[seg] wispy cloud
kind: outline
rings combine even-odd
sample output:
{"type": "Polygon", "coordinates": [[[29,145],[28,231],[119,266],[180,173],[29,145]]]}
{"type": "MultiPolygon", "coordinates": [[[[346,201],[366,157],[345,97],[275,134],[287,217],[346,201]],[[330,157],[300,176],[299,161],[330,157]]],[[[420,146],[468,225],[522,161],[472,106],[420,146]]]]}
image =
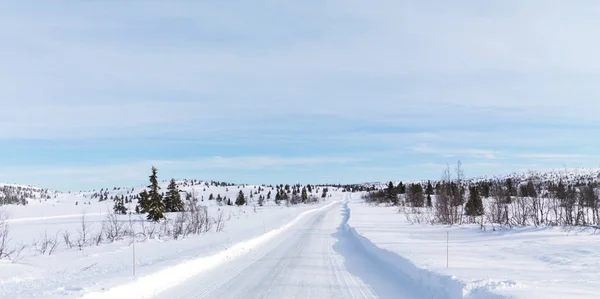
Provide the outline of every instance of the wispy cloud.
{"type": "Polygon", "coordinates": [[[571,154],[559,153],[526,153],[522,154],[518,154],[514,156],[517,158],[528,159],[553,160],[557,160],[561,161],[577,159],[596,159],[600,156],[598,155],[571,154]]]}
{"type": "MultiPolygon", "coordinates": [[[[389,176],[425,176],[426,171],[403,172],[401,167],[426,162],[441,163],[447,160],[468,159],[473,163],[512,158],[522,163],[553,167],[562,162],[586,166],[600,143],[590,136],[598,135],[597,113],[600,109],[600,59],[597,54],[600,41],[589,37],[600,35],[600,2],[586,0],[578,3],[555,1],[471,1],[430,4],[412,1],[385,1],[375,4],[336,0],[325,3],[309,2],[286,3],[268,2],[235,3],[219,1],[119,2],[89,1],[74,5],[62,1],[40,2],[36,11],[18,0],[2,4],[0,11],[0,38],[4,42],[0,55],[0,103],[3,111],[0,125],[0,164],[30,169],[33,164],[87,164],[100,167],[115,161],[129,166],[136,161],[181,161],[193,165],[199,174],[210,165],[236,176],[236,163],[256,168],[286,164],[291,178],[292,168],[307,167],[327,178],[351,176],[361,182],[380,175],[377,168],[390,167],[389,176]],[[291,157],[340,157],[355,156],[370,160],[372,171],[340,173],[337,169],[322,168],[322,160],[286,158],[291,157]],[[45,140],[43,148],[26,147],[31,140],[45,140]],[[254,158],[238,161],[214,156],[254,158]],[[198,147],[193,150],[181,148],[185,142],[198,147]],[[164,139],[173,140],[169,149],[164,139]]],[[[127,179],[126,169],[106,181],[127,179]]],[[[11,171],[4,177],[28,179],[11,171]]],[[[314,178],[314,174],[297,172],[299,178],[314,178]]],[[[489,166],[489,171],[504,167],[489,166]]]]}
{"type": "Polygon", "coordinates": [[[480,149],[470,149],[472,148],[464,149],[442,148],[434,148],[427,144],[420,144],[412,148],[413,152],[424,154],[434,154],[449,158],[460,156],[465,157],[478,158],[493,159],[497,159],[501,153],[499,151],[480,149]]]}

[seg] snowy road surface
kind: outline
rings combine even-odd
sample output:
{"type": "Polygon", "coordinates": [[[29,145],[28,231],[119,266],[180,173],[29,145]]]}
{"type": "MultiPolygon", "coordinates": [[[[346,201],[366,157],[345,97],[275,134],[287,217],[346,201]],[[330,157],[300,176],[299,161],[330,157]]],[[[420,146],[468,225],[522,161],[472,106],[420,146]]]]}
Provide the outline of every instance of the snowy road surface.
{"type": "Polygon", "coordinates": [[[344,206],[340,203],[330,208],[308,216],[277,238],[241,257],[207,273],[197,276],[156,296],[156,298],[217,298],[221,299],[234,298],[372,298],[417,298],[406,293],[410,288],[404,286],[380,264],[367,254],[344,228],[348,215],[344,206]]]}

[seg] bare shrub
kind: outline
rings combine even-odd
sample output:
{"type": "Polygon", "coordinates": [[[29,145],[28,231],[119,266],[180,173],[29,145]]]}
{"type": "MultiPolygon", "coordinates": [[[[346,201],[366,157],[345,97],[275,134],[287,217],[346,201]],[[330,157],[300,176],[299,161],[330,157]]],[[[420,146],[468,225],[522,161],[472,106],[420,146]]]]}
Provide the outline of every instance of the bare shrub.
{"type": "Polygon", "coordinates": [[[170,224],[172,221],[168,219],[166,219],[161,223],[159,233],[159,239],[161,239],[164,237],[171,237],[172,235],[172,230],[170,224]]]}
{"type": "Polygon", "coordinates": [[[173,223],[172,233],[173,237],[176,241],[180,236],[184,238],[189,234],[189,230],[187,229],[186,228],[187,217],[185,212],[178,212],[176,218],[173,223]]]}
{"type": "Polygon", "coordinates": [[[25,244],[21,243],[19,243],[12,251],[11,249],[10,255],[7,257],[10,258],[12,263],[16,263],[20,261],[23,257],[21,255],[23,251],[27,246],[25,244]]]}
{"type": "Polygon", "coordinates": [[[157,229],[154,223],[148,223],[146,219],[140,217],[140,220],[142,231],[141,233],[144,238],[149,239],[153,239],[157,233],[157,229]]]}
{"type": "Polygon", "coordinates": [[[55,234],[54,238],[48,235],[47,231],[46,231],[40,240],[34,240],[33,245],[37,253],[43,255],[47,253],[49,254],[47,255],[52,255],[55,251],[57,248],[59,244],[58,238],[59,232],[55,234]]]}
{"type": "Polygon", "coordinates": [[[212,229],[214,221],[213,220],[211,217],[210,218],[206,209],[204,211],[204,215],[203,222],[204,220],[203,229],[203,233],[207,233],[208,232],[212,229]]]}
{"type": "Polygon", "coordinates": [[[432,215],[433,212],[430,209],[402,206],[398,208],[398,212],[404,214],[408,223],[413,224],[417,224],[426,223],[430,224],[434,223],[432,215]]]}
{"type": "Polygon", "coordinates": [[[90,235],[89,226],[85,215],[84,213],[81,217],[80,226],[77,230],[79,237],[77,241],[76,242],[77,247],[81,250],[88,244],[89,240],[89,233],[90,235]]]}
{"type": "Polygon", "coordinates": [[[0,210],[0,259],[5,258],[9,258],[10,256],[13,252],[9,252],[8,246],[10,229],[8,221],[9,219],[9,215],[6,211],[2,210],[0,210]]]}
{"type": "Polygon", "coordinates": [[[207,214],[207,207],[203,206],[193,203],[189,203],[186,208],[187,219],[186,230],[188,234],[199,234],[208,231],[212,225],[207,214]]]}
{"type": "Polygon", "coordinates": [[[215,220],[216,230],[216,232],[221,232],[224,228],[225,223],[224,218],[224,214],[222,210],[219,210],[219,211],[215,220]]]}
{"type": "Polygon", "coordinates": [[[65,246],[69,248],[69,249],[73,248],[74,245],[71,239],[71,233],[67,230],[65,230],[62,235],[65,246]]]}
{"type": "Polygon", "coordinates": [[[110,242],[114,242],[120,239],[125,236],[126,232],[124,226],[125,228],[124,222],[119,221],[117,213],[112,212],[107,214],[104,221],[102,223],[102,229],[105,233],[106,239],[110,242]]]}
{"type": "Polygon", "coordinates": [[[104,230],[102,229],[101,231],[93,235],[92,239],[96,246],[98,246],[102,243],[104,234],[104,230]]]}
{"type": "Polygon", "coordinates": [[[457,189],[460,187],[454,182],[452,182],[450,169],[449,165],[444,171],[442,180],[438,187],[436,199],[434,207],[435,207],[435,212],[436,222],[443,224],[454,224],[458,222],[457,215],[458,211],[457,208],[456,197],[457,189]]]}
{"type": "Polygon", "coordinates": [[[528,203],[526,198],[518,196],[510,204],[510,224],[517,226],[524,226],[528,224],[528,220],[530,212],[530,206],[528,203]]]}

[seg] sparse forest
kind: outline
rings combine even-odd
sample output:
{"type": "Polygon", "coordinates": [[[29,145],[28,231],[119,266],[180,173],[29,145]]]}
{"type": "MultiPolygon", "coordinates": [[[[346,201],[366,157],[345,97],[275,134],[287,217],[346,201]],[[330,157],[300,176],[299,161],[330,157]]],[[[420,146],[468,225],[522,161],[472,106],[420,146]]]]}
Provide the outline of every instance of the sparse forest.
{"type": "Polygon", "coordinates": [[[397,206],[411,222],[453,225],[470,223],[489,224],[495,226],[589,226],[600,227],[600,178],[598,173],[586,173],[579,175],[571,173],[530,173],[494,178],[483,178],[465,179],[462,165],[459,161],[453,170],[449,165],[444,171],[441,180],[424,182],[398,183],[389,182],[386,188],[379,187],[375,190],[364,193],[363,197],[367,202],[397,206]]]}

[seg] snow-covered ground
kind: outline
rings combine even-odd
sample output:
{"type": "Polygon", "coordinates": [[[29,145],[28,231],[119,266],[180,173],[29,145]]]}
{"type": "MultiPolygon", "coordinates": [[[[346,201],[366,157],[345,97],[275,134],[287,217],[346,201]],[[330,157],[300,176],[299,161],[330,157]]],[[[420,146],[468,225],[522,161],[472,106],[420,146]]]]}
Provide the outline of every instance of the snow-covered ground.
{"type": "MultiPolygon", "coordinates": [[[[574,228],[569,230],[548,227],[493,230],[489,224],[484,231],[479,225],[447,226],[411,223],[394,207],[368,205],[360,200],[360,193],[339,192],[330,187],[330,197],[315,205],[276,206],[271,198],[262,208],[256,205],[257,196],[273,192],[269,187],[258,193],[258,186],[202,187],[181,184],[181,188],[188,192],[194,192],[212,218],[223,212],[226,227],[220,233],[213,227],[209,232],[176,240],[163,236],[138,236],[135,246],[135,278],[133,274],[133,248],[130,236],[111,243],[92,244],[81,249],[65,246],[63,239],[64,232],[70,232],[73,238],[78,237],[84,213],[89,231],[98,232],[112,207],[112,200],[98,202],[92,195],[98,192],[54,193],[50,198],[32,201],[27,206],[9,205],[1,208],[10,213],[10,245],[28,245],[16,261],[0,260],[0,298],[119,298],[125,295],[129,298],[167,298],[171,295],[181,298],[203,294],[208,298],[241,293],[249,298],[276,297],[282,295],[371,298],[397,298],[398,294],[410,298],[596,298],[600,288],[595,282],[600,278],[600,237],[591,229],[574,228]],[[211,193],[234,199],[240,189],[247,195],[254,194],[249,205],[240,207],[219,205],[208,198],[211,193]],[[37,249],[45,236],[58,239],[60,243],[52,255],[42,254],[37,249]],[[247,283],[239,285],[231,283],[238,278],[247,276],[247,283]],[[223,273],[218,280],[212,273],[223,273]],[[288,270],[272,269],[289,266],[288,270]]],[[[142,187],[110,189],[109,196],[136,194],[142,187]]],[[[149,223],[134,215],[132,224],[137,232],[149,223]]],[[[120,216],[119,220],[126,225],[130,224],[128,216],[120,216]]]]}
{"type": "Polygon", "coordinates": [[[372,206],[359,201],[352,201],[348,206],[350,211],[349,228],[374,255],[400,269],[414,280],[435,289],[445,289],[447,298],[552,298],[597,298],[600,293],[600,285],[596,284],[600,276],[600,235],[594,234],[593,230],[574,229],[567,231],[560,228],[543,227],[537,228],[518,228],[493,231],[489,225],[484,232],[478,225],[467,225],[450,227],[425,224],[411,224],[407,222],[406,217],[398,212],[397,208],[372,206]],[[447,236],[449,240],[447,249],[447,236]]]}
{"type": "MultiPolygon", "coordinates": [[[[221,212],[224,216],[224,229],[217,233],[215,225],[209,232],[198,235],[191,235],[179,240],[163,236],[146,237],[138,235],[135,250],[136,278],[133,277],[133,248],[130,236],[112,243],[104,241],[97,245],[93,239],[112,208],[112,200],[101,202],[89,196],[95,192],[81,193],[57,193],[56,197],[40,201],[31,201],[27,206],[11,205],[0,207],[11,214],[9,246],[17,247],[22,244],[27,246],[16,261],[0,260],[0,298],[76,298],[89,293],[100,292],[141,278],[181,263],[221,252],[239,243],[255,238],[285,225],[304,212],[318,208],[341,198],[344,194],[332,190],[331,196],[319,203],[293,206],[275,205],[273,199],[275,192],[268,188],[257,194],[258,186],[231,186],[227,187],[181,186],[184,191],[194,191],[200,204],[206,207],[209,216],[216,218],[221,212]],[[241,189],[247,197],[252,191],[253,197],[247,206],[223,206],[208,198],[211,193],[234,199],[241,189]],[[80,235],[83,214],[89,231],[88,240],[89,245],[78,249],[76,245],[71,249],[64,243],[63,234],[69,232],[73,241],[80,235]],[[41,242],[47,235],[49,239],[57,239],[60,243],[51,255],[40,253],[41,242]],[[273,196],[261,208],[256,202],[259,195],[266,195],[270,190],[273,196]]],[[[150,224],[135,214],[132,218],[133,227],[138,232],[150,224]]],[[[144,187],[110,190],[109,196],[116,196],[118,192],[133,194],[144,187]]],[[[129,227],[129,215],[118,216],[125,228],[129,227]]]]}

